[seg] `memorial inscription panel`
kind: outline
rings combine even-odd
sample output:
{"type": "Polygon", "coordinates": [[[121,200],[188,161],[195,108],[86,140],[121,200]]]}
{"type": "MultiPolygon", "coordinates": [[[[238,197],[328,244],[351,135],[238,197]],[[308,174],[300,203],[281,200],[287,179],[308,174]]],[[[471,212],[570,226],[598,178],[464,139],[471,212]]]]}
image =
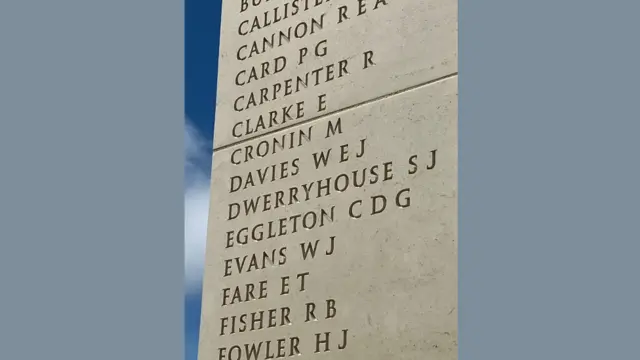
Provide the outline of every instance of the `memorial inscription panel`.
{"type": "Polygon", "coordinates": [[[224,0],[223,8],[209,224],[203,290],[199,360],[264,360],[285,358],[347,360],[457,360],[457,1],[440,0],[224,0]]]}
{"type": "Polygon", "coordinates": [[[215,137],[216,147],[247,139],[286,126],[354,105],[455,73],[457,69],[457,0],[224,0],[222,14],[215,137]]]}
{"type": "Polygon", "coordinates": [[[453,77],[358,107],[221,150],[214,157],[210,224],[200,349],[203,359],[274,359],[300,356],[304,359],[455,359],[457,352],[457,283],[456,160],[457,78],[453,77]],[[266,156],[246,161],[245,156],[248,147],[263,147],[271,149],[266,156]]]}

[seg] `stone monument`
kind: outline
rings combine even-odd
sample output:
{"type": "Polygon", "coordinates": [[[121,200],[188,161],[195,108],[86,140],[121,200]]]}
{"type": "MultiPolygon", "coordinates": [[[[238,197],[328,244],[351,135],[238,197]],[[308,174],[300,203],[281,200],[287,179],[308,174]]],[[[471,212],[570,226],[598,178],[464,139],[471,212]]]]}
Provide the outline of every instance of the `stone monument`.
{"type": "Polygon", "coordinates": [[[260,360],[288,358],[342,360],[457,360],[457,0],[223,0],[209,223],[198,360],[260,360]]]}

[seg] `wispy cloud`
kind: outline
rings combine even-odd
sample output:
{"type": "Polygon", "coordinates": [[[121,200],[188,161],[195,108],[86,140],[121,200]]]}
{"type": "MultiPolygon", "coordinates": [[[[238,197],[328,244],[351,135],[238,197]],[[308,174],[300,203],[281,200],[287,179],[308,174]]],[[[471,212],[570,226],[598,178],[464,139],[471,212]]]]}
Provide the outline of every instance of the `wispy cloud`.
{"type": "Polygon", "coordinates": [[[210,174],[208,172],[211,159],[211,145],[210,141],[206,140],[192,124],[188,118],[185,124],[185,139],[184,143],[185,147],[185,173],[187,188],[201,184],[208,184],[210,174]]]}
{"type": "Polygon", "coordinates": [[[186,287],[188,292],[195,292],[200,291],[203,271],[209,204],[209,175],[208,170],[211,159],[210,142],[206,141],[192,125],[188,119],[185,124],[185,184],[185,267],[186,287]]]}

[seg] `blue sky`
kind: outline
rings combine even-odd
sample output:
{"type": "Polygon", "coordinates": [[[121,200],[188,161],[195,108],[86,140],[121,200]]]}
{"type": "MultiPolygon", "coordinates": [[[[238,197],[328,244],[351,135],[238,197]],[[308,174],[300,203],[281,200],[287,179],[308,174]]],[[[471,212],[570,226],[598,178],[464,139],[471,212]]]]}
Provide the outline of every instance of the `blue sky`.
{"type": "Polygon", "coordinates": [[[186,0],[185,18],[185,147],[186,160],[185,172],[185,269],[186,275],[185,310],[185,360],[196,360],[201,302],[201,281],[207,221],[209,185],[208,181],[211,167],[211,153],[214,119],[214,111],[217,70],[221,1],[217,0],[186,0]]]}

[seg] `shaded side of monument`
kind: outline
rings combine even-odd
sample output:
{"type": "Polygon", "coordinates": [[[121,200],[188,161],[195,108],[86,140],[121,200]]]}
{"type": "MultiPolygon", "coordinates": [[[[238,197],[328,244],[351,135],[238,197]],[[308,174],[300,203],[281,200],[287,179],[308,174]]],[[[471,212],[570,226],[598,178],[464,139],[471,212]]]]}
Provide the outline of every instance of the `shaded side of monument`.
{"type": "Polygon", "coordinates": [[[210,210],[204,279],[199,360],[257,360],[286,358],[348,360],[457,360],[457,2],[448,0],[401,1],[397,0],[226,0],[223,5],[210,210]]]}

